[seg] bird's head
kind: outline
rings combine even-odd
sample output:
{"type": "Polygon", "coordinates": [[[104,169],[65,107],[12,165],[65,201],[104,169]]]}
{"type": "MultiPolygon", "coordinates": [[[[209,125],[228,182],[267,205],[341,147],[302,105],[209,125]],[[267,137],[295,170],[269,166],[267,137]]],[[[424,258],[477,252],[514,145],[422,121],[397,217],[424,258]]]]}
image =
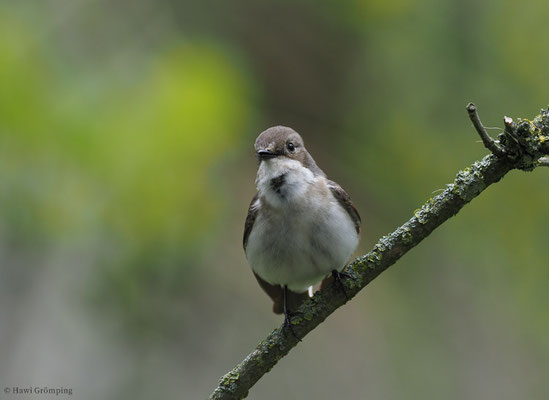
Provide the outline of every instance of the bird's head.
{"type": "Polygon", "coordinates": [[[257,138],[254,146],[259,162],[275,158],[284,157],[298,161],[303,164],[309,154],[305,148],[303,141],[300,135],[291,128],[282,126],[275,126],[263,131],[257,138]]]}

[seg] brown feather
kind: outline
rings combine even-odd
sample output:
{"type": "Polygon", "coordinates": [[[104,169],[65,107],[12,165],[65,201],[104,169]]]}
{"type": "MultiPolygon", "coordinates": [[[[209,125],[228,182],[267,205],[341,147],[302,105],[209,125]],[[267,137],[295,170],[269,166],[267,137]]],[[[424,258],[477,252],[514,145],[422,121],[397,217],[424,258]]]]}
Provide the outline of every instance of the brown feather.
{"type": "Polygon", "coordinates": [[[344,189],[336,183],[328,179],[328,185],[333,195],[336,199],[347,212],[351,218],[354,223],[357,234],[360,234],[360,229],[361,219],[359,214],[351,200],[350,196],[346,193],[344,189]]]}
{"type": "Polygon", "coordinates": [[[243,237],[243,245],[245,252],[246,250],[248,239],[250,234],[256,218],[258,209],[254,206],[254,205],[258,198],[258,194],[256,192],[256,194],[253,198],[249,206],[248,213],[245,223],[245,227],[243,237]]]}

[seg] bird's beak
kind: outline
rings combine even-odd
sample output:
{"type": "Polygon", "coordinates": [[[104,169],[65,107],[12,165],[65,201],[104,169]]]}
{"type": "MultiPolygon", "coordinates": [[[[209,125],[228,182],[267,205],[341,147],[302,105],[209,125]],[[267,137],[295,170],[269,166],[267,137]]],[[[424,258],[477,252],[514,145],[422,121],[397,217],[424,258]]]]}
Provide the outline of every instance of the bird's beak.
{"type": "Polygon", "coordinates": [[[260,161],[268,159],[274,158],[280,155],[281,154],[276,153],[266,149],[262,149],[262,150],[257,151],[257,156],[260,161]]]}

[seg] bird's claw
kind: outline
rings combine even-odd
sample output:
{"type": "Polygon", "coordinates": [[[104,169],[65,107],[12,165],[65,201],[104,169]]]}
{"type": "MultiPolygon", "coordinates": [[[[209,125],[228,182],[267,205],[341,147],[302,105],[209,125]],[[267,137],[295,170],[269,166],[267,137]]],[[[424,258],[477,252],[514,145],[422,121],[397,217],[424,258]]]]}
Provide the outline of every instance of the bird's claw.
{"type": "Polygon", "coordinates": [[[334,280],[334,283],[340,288],[348,302],[349,298],[346,291],[345,286],[343,283],[343,278],[352,278],[349,274],[335,270],[332,271],[332,276],[334,280]]]}
{"type": "Polygon", "coordinates": [[[283,333],[285,332],[284,328],[288,328],[292,334],[297,340],[301,342],[302,340],[296,333],[292,324],[291,319],[291,318],[293,314],[286,310],[284,314],[283,333]]]}

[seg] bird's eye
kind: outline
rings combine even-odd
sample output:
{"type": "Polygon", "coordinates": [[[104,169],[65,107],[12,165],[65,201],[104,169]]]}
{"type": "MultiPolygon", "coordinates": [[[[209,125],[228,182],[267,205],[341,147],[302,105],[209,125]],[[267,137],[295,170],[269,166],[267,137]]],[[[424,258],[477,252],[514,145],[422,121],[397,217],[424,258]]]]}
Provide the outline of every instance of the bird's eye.
{"type": "Polygon", "coordinates": [[[293,153],[295,151],[295,147],[293,143],[289,142],[287,144],[287,148],[289,152],[293,153]]]}

